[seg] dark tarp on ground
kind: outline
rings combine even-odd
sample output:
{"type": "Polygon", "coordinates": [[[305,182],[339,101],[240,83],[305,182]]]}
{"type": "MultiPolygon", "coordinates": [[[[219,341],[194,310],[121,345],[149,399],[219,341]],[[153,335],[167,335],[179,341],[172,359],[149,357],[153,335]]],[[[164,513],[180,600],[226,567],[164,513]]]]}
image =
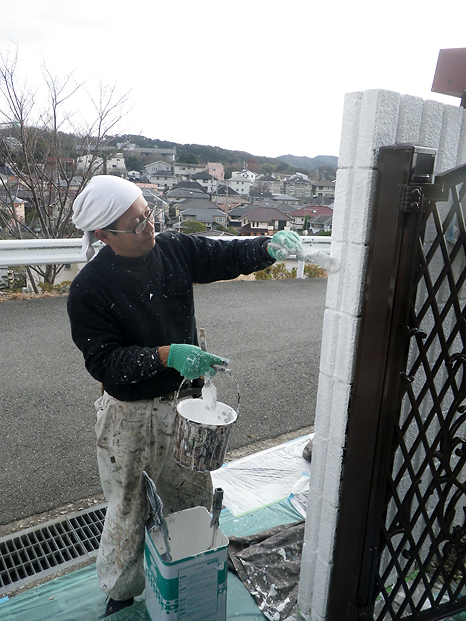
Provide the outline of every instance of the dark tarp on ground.
{"type": "Polygon", "coordinates": [[[238,576],[256,601],[261,612],[272,621],[283,621],[296,611],[299,579],[304,533],[304,520],[283,526],[278,526],[256,534],[243,537],[230,536],[229,553],[229,568],[236,572],[238,576]]]}

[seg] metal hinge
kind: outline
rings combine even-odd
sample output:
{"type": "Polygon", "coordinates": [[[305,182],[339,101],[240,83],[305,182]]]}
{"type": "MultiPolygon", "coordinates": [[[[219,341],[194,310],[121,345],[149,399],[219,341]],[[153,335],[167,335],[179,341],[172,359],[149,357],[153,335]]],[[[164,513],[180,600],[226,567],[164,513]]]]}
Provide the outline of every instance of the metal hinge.
{"type": "Polygon", "coordinates": [[[420,185],[406,184],[408,185],[400,185],[399,204],[399,212],[408,213],[418,213],[421,207],[423,195],[423,187],[420,185]]]}

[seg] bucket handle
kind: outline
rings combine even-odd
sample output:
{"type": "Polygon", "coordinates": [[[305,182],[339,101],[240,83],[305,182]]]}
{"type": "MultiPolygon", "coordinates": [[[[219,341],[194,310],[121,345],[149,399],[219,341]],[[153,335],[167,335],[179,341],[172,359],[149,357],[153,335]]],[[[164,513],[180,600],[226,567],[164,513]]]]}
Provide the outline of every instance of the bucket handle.
{"type": "MultiPolygon", "coordinates": [[[[240,405],[240,390],[238,382],[232,374],[230,370],[223,367],[218,367],[218,371],[229,375],[236,385],[238,398],[237,405],[237,411],[236,409],[237,416],[239,415],[240,405]]],[[[178,389],[175,394],[174,399],[174,404],[175,410],[176,412],[179,400],[179,395],[182,388],[185,383],[191,381],[184,377],[178,389]]]]}

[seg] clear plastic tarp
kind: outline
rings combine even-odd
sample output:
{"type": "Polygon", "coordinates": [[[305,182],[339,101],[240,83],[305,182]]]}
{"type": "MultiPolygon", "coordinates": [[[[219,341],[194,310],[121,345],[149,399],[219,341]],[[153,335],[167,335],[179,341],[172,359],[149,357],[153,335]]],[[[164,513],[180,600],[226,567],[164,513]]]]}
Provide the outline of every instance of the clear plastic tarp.
{"type": "Polygon", "coordinates": [[[304,493],[309,487],[309,481],[310,463],[304,459],[302,455],[304,447],[313,438],[314,433],[230,462],[218,470],[212,472],[213,487],[221,487],[224,491],[223,503],[235,517],[288,498],[291,494],[295,496],[304,493]]]}

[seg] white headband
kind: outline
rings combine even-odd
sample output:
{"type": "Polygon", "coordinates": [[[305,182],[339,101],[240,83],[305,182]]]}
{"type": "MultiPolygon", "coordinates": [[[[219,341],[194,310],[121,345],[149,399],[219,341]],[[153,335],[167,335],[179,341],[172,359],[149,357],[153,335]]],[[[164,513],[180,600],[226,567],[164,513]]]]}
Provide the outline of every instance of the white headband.
{"type": "Polygon", "coordinates": [[[96,240],[93,230],[104,228],[116,220],[127,211],[137,198],[142,195],[142,190],[132,182],[110,175],[99,175],[93,177],[89,183],[76,198],[73,204],[73,212],[72,221],[78,229],[85,231],[82,250],[88,260],[93,256],[95,252],[91,244],[96,240]]]}

